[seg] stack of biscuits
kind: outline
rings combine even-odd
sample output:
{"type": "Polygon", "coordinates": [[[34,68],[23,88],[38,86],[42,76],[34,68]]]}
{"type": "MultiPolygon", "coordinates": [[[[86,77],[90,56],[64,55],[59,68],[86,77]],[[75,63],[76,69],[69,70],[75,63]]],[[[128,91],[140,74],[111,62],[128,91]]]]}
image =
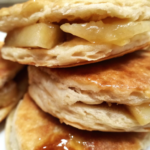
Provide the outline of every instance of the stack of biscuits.
{"type": "MultiPolygon", "coordinates": [[[[21,65],[15,62],[7,61],[9,60],[5,60],[0,56],[0,122],[2,122],[13,108],[14,108],[20,99],[24,94],[26,90],[27,84],[27,79],[25,75],[22,76],[22,78],[18,77],[22,74],[22,71],[23,65],[21,65]]],[[[1,48],[3,44],[1,41],[0,44],[0,48],[1,48]]]]}
{"type": "Polygon", "coordinates": [[[29,0],[28,2],[0,9],[0,31],[7,32],[5,43],[1,51],[3,59],[28,66],[28,72],[29,84],[28,91],[18,105],[10,114],[7,120],[6,127],[6,142],[7,150],[91,150],[146,150],[150,145],[150,52],[149,48],[150,42],[150,0],[95,0],[29,0]]]}

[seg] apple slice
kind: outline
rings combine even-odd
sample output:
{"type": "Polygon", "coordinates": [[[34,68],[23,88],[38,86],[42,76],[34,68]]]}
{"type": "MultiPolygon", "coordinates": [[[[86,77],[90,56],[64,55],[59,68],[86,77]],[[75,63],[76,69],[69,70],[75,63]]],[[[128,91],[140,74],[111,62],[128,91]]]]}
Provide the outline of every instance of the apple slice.
{"type": "Polygon", "coordinates": [[[59,26],[58,25],[50,24],[40,23],[36,23],[38,24],[35,24],[21,28],[19,28],[9,32],[6,38],[5,43],[6,46],[23,47],[38,48],[42,48],[49,49],[53,47],[64,40],[63,32],[61,31],[59,26]]]}
{"type": "Polygon", "coordinates": [[[127,106],[131,113],[141,125],[145,125],[149,123],[150,123],[150,104],[141,104],[143,105],[135,106],[127,106]]]}
{"type": "Polygon", "coordinates": [[[72,24],[67,23],[62,25],[61,26],[60,28],[65,32],[70,33],[78,37],[80,37],[89,41],[93,43],[101,44],[102,43],[109,43],[122,46],[130,42],[130,38],[131,38],[136,35],[139,34],[149,31],[150,31],[150,21],[145,21],[129,22],[121,20],[117,21],[105,22],[101,22],[103,21],[85,23],[79,24],[74,23],[72,24]]]}

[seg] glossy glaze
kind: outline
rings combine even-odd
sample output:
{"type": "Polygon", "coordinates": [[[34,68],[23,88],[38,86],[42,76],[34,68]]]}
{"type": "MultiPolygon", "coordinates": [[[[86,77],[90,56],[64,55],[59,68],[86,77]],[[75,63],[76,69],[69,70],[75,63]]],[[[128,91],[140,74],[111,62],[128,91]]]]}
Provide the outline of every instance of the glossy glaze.
{"type": "Polygon", "coordinates": [[[129,43],[131,38],[132,38],[136,35],[144,33],[150,31],[150,22],[148,21],[140,21],[134,22],[118,19],[118,21],[110,19],[110,21],[109,22],[109,18],[107,18],[107,23],[105,23],[102,21],[104,20],[95,22],[93,21],[86,23],[79,24],[75,23],[71,24],[67,23],[62,25],[61,26],[60,28],[65,32],[70,33],[78,37],[85,39],[90,42],[99,44],[108,43],[106,44],[110,43],[116,45],[123,46],[129,43]]]}
{"type": "Polygon", "coordinates": [[[150,68],[149,64],[150,60],[150,51],[138,51],[118,58],[112,59],[105,61],[88,65],[84,65],[82,66],[69,68],[59,69],[55,69],[41,68],[41,69],[49,74],[54,75],[56,75],[63,80],[66,81],[66,80],[75,81],[80,84],[85,85],[92,85],[97,86],[100,90],[105,89],[119,89],[124,91],[129,90],[135,89],[138,90],[148,90],[150,87],[149,88],[150,82],[150,68]]]}
{"type": "Polygon", "coordinates": [[[128,150],[138,150],[140,149],[140,145],[138,140],[140,140],[146,135],[143,133],[106,133],[94,131],[94,132],[79,130],[61,123],[55,118],[45,113],[39,109],[28,95],[26,95],[24,99],[19,105],[17,109],[15,119],[15,123],[13,127],[15,127],[16,134],[15,135],[21,147],[19,148],[22,150],[35,150],[128,150]]]}

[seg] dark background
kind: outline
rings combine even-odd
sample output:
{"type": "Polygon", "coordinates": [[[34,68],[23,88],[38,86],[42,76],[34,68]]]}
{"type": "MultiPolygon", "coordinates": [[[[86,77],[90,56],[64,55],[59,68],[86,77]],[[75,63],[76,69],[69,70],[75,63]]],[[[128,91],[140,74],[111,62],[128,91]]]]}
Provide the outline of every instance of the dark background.
{"type": "Polygon", "coordinates": [[[7,7],[17,3],[21,3],[25,1],[28,1],[26,0],[0,0],[0,8],[5,7],[7,7]]]}

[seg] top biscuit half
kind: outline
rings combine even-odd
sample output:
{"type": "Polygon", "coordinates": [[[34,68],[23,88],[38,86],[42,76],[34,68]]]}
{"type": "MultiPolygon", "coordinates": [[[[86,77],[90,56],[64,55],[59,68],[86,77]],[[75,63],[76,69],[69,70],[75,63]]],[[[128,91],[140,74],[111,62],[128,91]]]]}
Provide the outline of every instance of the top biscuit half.
{"type": "Polygon", "coordinates": [[[6,43],[2,51],[3,58],[13,61],[16,61],[20,63],[38,66],[56,67],[68,67],[91,63],[100,61],[120,56],[130,52],[138,50],[149,46],[150,42],[150,1],[146,0],[141,1],[137,0],[130,1],[128,0],[98,0],[94,1],[90,0],[86,0],[79,1],[75,0],[71,1],[63,0],[52,1],[46,0],[42,1],[40,0],[31,0],[25,3],[15,5],[9,8],[4,8],[0,10],[0,31],[9,32],[4,42],[6,43]]]}

